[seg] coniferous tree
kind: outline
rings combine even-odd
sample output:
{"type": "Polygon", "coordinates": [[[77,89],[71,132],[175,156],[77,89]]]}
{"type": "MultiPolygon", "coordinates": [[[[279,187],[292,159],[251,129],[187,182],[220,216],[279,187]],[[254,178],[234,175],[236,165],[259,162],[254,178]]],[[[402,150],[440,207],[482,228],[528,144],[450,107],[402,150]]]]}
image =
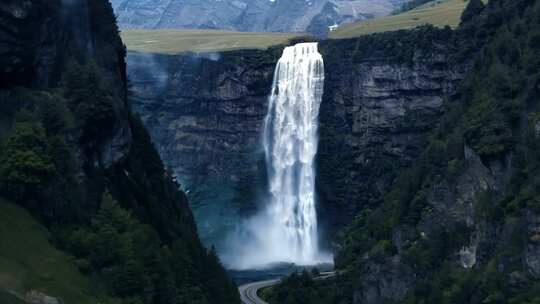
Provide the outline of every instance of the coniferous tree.
{"type": "Polygon", "coordinates": [[[469,0],[469,2],[461,17],[461,23],[465,23],[471,20],[483,10],[485,6],[482,0],[469,0]]]}

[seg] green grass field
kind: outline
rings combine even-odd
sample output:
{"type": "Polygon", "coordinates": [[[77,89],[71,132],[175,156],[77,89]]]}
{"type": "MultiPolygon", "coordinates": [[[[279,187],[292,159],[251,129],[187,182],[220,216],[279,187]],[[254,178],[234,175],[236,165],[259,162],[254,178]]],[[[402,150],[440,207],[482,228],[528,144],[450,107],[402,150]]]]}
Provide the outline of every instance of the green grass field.
{"type": "Polygon", "coordinates": [[[19,299],[15,296],[7,292],[3,291],[0,290],[0,303],[5,304],[27,304],[26,302],[19,299]]]}
{"type": "Polygon", "coordinates": [[[243,49],[266,49],[271,46],[286,43],[290,40],[296,37],[303,36],[303,33],[253,33],[213,30],[126,30],[121,33],[122,38],[129,50],[152,53],[175,54],[186,52],[206,52],[223,51],[243,49]]]}
{"type": "Polygon", "coordinates": [[[37,290],[50,296],[62,298],[67,303],[95,304],[100,302],[91,294],[93,289],[90,283],[78,270],[72,262],[70,257],[55,249],[47,239],[48,231],[36,221],[33,217],[21,207],[0,200],[0,303],[15,304],[22,302],[6,291],[16,291],[20,296],[31,290],[37,290]]]}
{"type": "MultiPolygon", "coordinates": [[[[245,49],[266,49],[272,46],[286,43],[292,39],[306,35],[302,33],[255,33],[215,30],[126,30],[121,33],[122,38],[129,50],[151,53],[176,54],[187,52],[214,52],[245,49]]],[[[331,33],[329,38],[334,39],[352,38],[374,33],[414,28],[421,25],[430,24],[439,27],[450,26],[455,28],[459,25],[461,15],[469,0],[435,0],[412,10],[398,14],[345,25],[341,26],[331,33]]]]}
{"type": "Polygon", "coordinates": [[[403,29],[409,29],[426,24],[430,24],[440,27],[448,26],[455,27],[459,25],[461,15],[469,0],[436,0],[409,11],[395,15],[378,18],[341,26],[330,34],[330,38],[336,39],[351,38],[373,33],[392,31],[403,29]]]}

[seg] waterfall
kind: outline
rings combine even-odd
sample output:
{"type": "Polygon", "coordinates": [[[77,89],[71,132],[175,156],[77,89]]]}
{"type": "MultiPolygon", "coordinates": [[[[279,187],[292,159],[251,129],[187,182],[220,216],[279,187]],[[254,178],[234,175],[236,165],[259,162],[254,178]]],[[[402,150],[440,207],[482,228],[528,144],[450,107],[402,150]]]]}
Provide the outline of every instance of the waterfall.
{"type": "Polygon", "coordinates": [[[318,118],[324,84],[324,65],[322,57],[318,52],[318,43],[302,43],[286,48],[276,67],[264,129],[263,145],[266,157],[266,165],[268,172],[268,186],[269,198],[265,208],[261,213],[241,224],[242,228],[231,239],[231,253],[224,255],[229,268],[240,269],[259,268],[282,262],[303,265],[312,265],[323,262],[331,262],[331,256],[319,254],[318,241],[315,187],[315,170],[314,163],[318,145],[318,118]]]}
{"type": "Polygon", "coordinates": [[[318,143],[318,118],[324,83],[324,66],[322,57],[318,52],[318,43],[302,43],[285,49],[276,67],[272,91],[269,102],[269,107],[264,130],[264,145],[269,181],[269,191],[271,195],[269,210],[270,229],[268,232],[274,242],[288,257],[291,262],[308,263],[314,261],[318,252],[317,227],[317,216],[315,206],[315,171],[314,164],[318,143]]]}

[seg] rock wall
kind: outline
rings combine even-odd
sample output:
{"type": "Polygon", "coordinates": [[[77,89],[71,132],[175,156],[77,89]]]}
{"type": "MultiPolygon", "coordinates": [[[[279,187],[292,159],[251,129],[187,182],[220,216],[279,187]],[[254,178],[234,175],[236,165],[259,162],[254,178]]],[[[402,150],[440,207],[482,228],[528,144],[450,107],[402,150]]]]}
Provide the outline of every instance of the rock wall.
{"type": "MultiPolygon", "coordinates": [[[[132,88],[131,104],[134,110],[141,115],[166,164],[171,167],[186,189],[190,189],[195,197],[192,201],[203,238],[210,243],[224,232],[223,226],[231,228],[242,215],[255,209],[264,198],[265,172],[260,139],[274,67],[281,52],[282,47],[264,51],[242,51],[201,55],[189,54],[173,56],[132,53],[128,55],[129,77],[132,88]],[[208,197],[216,188],[221,190],[219,195],[208,197]]],[[[320,116],[320,152],[318,158],[319,215],[324,230],[331,234],[348,223],[360,209],[378,201],[399,170],[417,157],[425,142],[425,134],[433,127],[443,110],[445,95],[451,93],[462,78],[466,66],[450,64],[451,50],[445,44],[446,31],[429,29],[399,34],[402,38],[394,42],[395,48],[414,40],[419,35],[425,35],[427,43],[423,48],[410,46],[412,54],[407,61],[397,56],[393,48],[376,48],[371,39],[378,41],[393,40],[392,34],[378,37],[338,41],[323,41],[320,46],[325,62],[326,78],[324,98],[320,116]]]]}
{"type": "Polygon", "coordinates": [[[397,174],[412,163],[424,149],[427,134],[436,124],[444,109],[446,96],[453,94],[465,74],[468,64],[454,62],[452,56],[454,51],[448,44],[449,31],[426,28],[415,31],[391,33],[350,40],[324,41],[321,46],[327,70],[324,98],[320,116],[320,137],[318,161],[318,185],[321,220],[330,225],[330,230],[347,225],[362,208],[377,205],[397,174]],[[425,36],[425,45],[414,45],[419,36],[425,36]]]}
{"type": "Polygon", "coordinates": [[[267,52],[253,51],[198,55],[192,54],[176,56],[144,54],[130,52],[128,56],[131,93],[130,100],[133,110],[139,114],[150,131],[152,139],[165,162],[172,170],[184,189],[191,195],[190,200],[197,218],[202,238],[209,244],[219,245],[228,229],[232,229],[241,215],[253,211],[265,178],[264,155],[261,149],[261,131],[266,113],[267,97],[271,88],[274,66],[281,50],[275,49],[267,52]]]}

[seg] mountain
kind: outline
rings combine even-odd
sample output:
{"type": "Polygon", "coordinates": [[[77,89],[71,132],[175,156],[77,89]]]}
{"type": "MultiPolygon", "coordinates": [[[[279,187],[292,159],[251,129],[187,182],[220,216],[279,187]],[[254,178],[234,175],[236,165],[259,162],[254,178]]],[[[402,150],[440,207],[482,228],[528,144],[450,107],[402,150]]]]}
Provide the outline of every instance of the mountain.
{"type": "MultiPolygon", "coordinates": [[[[335,237],[335,232],[349,223],[355,215],[387,189],[399,170],[414,161],[425,143],[425,136],[435,125],[444,107],[444,96],[455,91],[457,85],[463,78],[468,65],[451,63],[452,42],[445,39],[449,33],[428,28],[406,34],[402,33],[364,39],[322,41],[319,46],[325,61],[326,75],[324,96],[320,114],[320,134],[317,179],[320,221],[331,240],[335,237]],[[423,35],[430,49],[416,49],[414,58],[408,59],[405,45],[411,48],[423,35]]],[[[192,54],[165,55],[128,52],[128,75],[131,82],[131,93],[129,100],[135,112],[139,113],[163,159],[190,192],[191,200],[202,237],[207,244],[223,245],[220,241],[239,219],[257,208],[256,202],[263,200],[265,180],[264,156],[261,152],[260,139],[268,104],[268,91],[271,86],[276,62],[281,54],[283,46],[276,46],[264,51],[246,50],[196,55],[192,54]]]]}
{"type": "MultiPolygon", "coordinates": [[[[343,39],[357,37],[368,34],[389,31],[394,31],[404,29],[411,29],[421,25],[430,24],[439,27],[451,26],[453,29],[460,25],[460,18],[467,4],[467,1],[459,0],[436,0],[430,1],[414,8],[406,11],[372,20],[368,20],[347,24],[339,27],[330,33],[330,38],[337,39],[343,39]]],[[[408,3],[412,5],[413,1],[408,3]]],[[[423,0],[420,3],[427,1],[423,0]]]]}
{"type": "MultiPolygon", "coordinates": [[[[447,37],[456,47],[452,59],[469,58],[471,65],[454,94],[446,95],[444,112],[427,138],[427,143],[410,166],[399,167],[398,176],[373,203],[363,208],[344,232],[336,258],[336,266],[342,271],[335,280],[320,283],[309,279],[303,281],[294,276],[290,278],[270,295],[270,303],[303,303],[312,299],[314,303],[471,303],[538,303],[540,299],[539,189],[540,139],[538,72],[540,54],[538,41],[540,1],[514,0],[491,1],[485,7],[480,0],[471,0],[462,16],[460,28],[447,37]]],[[[417,47],[431,49],[425,41],[417,40],[417,47]]],[[[378,170],[383,171],[396,164],[379,164],[378,170]]],[[[392,39],[390,33],[378,37],[392,39]]],[[[365,55],[365,49],[357,49],[365,55]]]]}
{"type": "MultiPolygon", "coordinates": [[[[327,244],[336,250],[337,278],[325,281],[315,281],[293,276],[274,289],[270,303],[537,303],[540,299],[539,241],[540,111],[538,78],[540,51],[539,22],[540,0],[491,0],[485,7],[480,0],[469,0],[456,28],[428,26],[342,39],[320,41],[319,46],[325,62],[325,90],[320,112],[320,139],[317,166],[318,212],[321,225],[325,228],[327,244]]],[[[132,92],[129,98],[134,110],[140,114],[164,160],[178,176],[187,179],[201,233],[209,243],[223,238],[222,233],[256,208],[266,182],[259,140],[275,64],[284,46],[275,46],[265,50],[241,50],[203,54],[149,54],[130,52],[128,58],[132,92]]]]}
{"type": "Polygon", "coordinates": [[[0,142],[0,210],[2,217],[0,240],[0,298],[2,303],[98,303],[239,303],[237,289],[227,276],[214,251],[205,249],[200,242],[187,198],[165,168],[140,120],[128,108],[125,51],[110,3],[105,0],[43,0],[29,1],[5,0],[0,3],[0,142]]]}
{"type": "Polygon", "coordinates": [[[317,34],[325,34],[330,26],[389,14],[402,4],[404,0],[263,0],[226,0],[222,1],[208,0],[111,0],[121,29],[177,29],[181,28],[198,29],[220,29],[259,32],[309,32],[317,34]]]}

